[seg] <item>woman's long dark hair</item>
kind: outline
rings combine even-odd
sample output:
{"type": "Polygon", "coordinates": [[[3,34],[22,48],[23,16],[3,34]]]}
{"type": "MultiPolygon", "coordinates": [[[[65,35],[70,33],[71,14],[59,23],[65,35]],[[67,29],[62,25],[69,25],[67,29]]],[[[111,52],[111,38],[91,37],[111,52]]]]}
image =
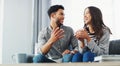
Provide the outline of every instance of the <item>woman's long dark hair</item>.
{"type": "MultiPolygon", "coordinates": [[[[102,14],[99,8],[93,6],[89,6],[91,7],[88,7],[91,17],[92,17],[91,20],[94,32],[95,32],[95,37],[96,35],[97,40],[101,40],[100,39],[103,35],[103,28],[107,27],[104,23],[102,18],[102,14]]],[[[108,28],[110,33],[111,33],[110,29],[108,28]]],[[[85,24],[84,28],[86,26],[85,24]]]]}

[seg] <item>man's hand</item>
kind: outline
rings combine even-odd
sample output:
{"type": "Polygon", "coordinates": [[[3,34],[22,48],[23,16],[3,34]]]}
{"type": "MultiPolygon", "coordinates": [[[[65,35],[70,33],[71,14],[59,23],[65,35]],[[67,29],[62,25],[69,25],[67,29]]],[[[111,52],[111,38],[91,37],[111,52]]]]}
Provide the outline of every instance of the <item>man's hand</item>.
{"type": "Polygon", "coordinates": [[[71,51],[67,49],[62,53],[62,55],[67,54],[69,54],[71,51]]]}
{"type": "Polygon", "coordinates": [[[49,40],[49,42],[52,42],[53,43],[60,39],[60,38],[64,37],[63,32],[64,34],[64,30],[59,28],[58,26],[55,30],[54,28],[52,32],[51,31],[51,36],[49,40]]]}
{"type": "Polygon", "coordinates": [[[53,31],[52,31],[50,39],[48,40],[46,44],[44,44],[44,45],[41,49],[42,53],[45,54],[48,52],[54,43],[55,42],[61,38],[64,37],[63,33],[64,33],[63,29],[59,29],[59,27],[55,28],[57,29],[53,29],[53,31]]]}
{"type": "Polygon", "coordinates": [[[67,54],[74,54],[78,52],[77,50],[69,51],[71,50],[66,49],[62,54],[62,55],[67,54]]]}

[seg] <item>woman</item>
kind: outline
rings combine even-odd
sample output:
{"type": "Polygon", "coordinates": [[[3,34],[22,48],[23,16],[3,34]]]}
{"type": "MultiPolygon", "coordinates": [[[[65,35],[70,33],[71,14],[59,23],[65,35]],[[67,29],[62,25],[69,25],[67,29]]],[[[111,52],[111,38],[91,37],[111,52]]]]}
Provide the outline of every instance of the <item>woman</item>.
{"type": "MultiPolygon", "coordinates": [[[[109,40],[111,32],[109,28],[105,25],[102,18],[102,14],[99,8],[92,6],[88,7],[87,7],[84,12],[84,24],[85,24],[83,29],[79,30],[75,33],[76,38],[81,42],[80,46],[83,50],[83,53],[79,55],[82,55],[83,58],[82,59],[83,62],[93,61],[94,60],[94,56],[103,55],[108,54],[109,44],[109,40]]],[[[76,58],[75,56],[74,58],[76,58]]]]}

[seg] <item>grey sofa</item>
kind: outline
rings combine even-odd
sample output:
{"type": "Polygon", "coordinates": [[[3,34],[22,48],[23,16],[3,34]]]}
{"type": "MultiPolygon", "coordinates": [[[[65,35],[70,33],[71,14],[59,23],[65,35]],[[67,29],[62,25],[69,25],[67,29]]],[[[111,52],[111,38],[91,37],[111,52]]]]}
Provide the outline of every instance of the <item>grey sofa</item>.
{"type": "Polygon", "coordinates": [[[120,53],[120,39],[118,40],[114,40],[110,41],[109,50],[109,54],[112,55],[119,55],[120,53]]]}
{"type": "MultiPolygon", "coordinates": [[[[120,40],[112,40],[110,41],[109,50],[109,54],[112,55],[119,55],[120,53],[120,40]]],[[[34,55],[27,55],[26,60],[25,64],[26,63],[32,63],[34,61],[32,59],[34,55]]]]}

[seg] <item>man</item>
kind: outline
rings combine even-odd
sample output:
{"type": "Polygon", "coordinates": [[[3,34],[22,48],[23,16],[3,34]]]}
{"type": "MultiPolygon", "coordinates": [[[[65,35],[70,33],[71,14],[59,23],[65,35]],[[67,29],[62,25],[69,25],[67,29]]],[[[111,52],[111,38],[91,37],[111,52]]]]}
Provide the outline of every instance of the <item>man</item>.
{"type": "MultiPolygon", "coordinates": [[[[56,62],[63,57],[63,62],[65,62],[64,59],[67,57],[64,57],[66,55],[70,57],[69,54],[73,53],[73,54],[77,52],[78,48],[78,42],[76,38],[74,36],[72,28],[68,27],[63,25],[64,17],[64,11],[63,13],[64,7],[61,5],[53,5],[55,6],[51,6],[48,10],[48,14],[50,19],[50,26],[44,29],[39,33],[39,37],[38,42],[37,51],[38,55],[33,58],[33,62],[36,63],[41,63],[45,62],[43,63],[48,62],[46,63],[52,62],[56,62]],[[73,51],[70,51],[70,46],[72,47],[73,51]]],[[[69,57],[68,60],[70,59],[69,57]]]]}

